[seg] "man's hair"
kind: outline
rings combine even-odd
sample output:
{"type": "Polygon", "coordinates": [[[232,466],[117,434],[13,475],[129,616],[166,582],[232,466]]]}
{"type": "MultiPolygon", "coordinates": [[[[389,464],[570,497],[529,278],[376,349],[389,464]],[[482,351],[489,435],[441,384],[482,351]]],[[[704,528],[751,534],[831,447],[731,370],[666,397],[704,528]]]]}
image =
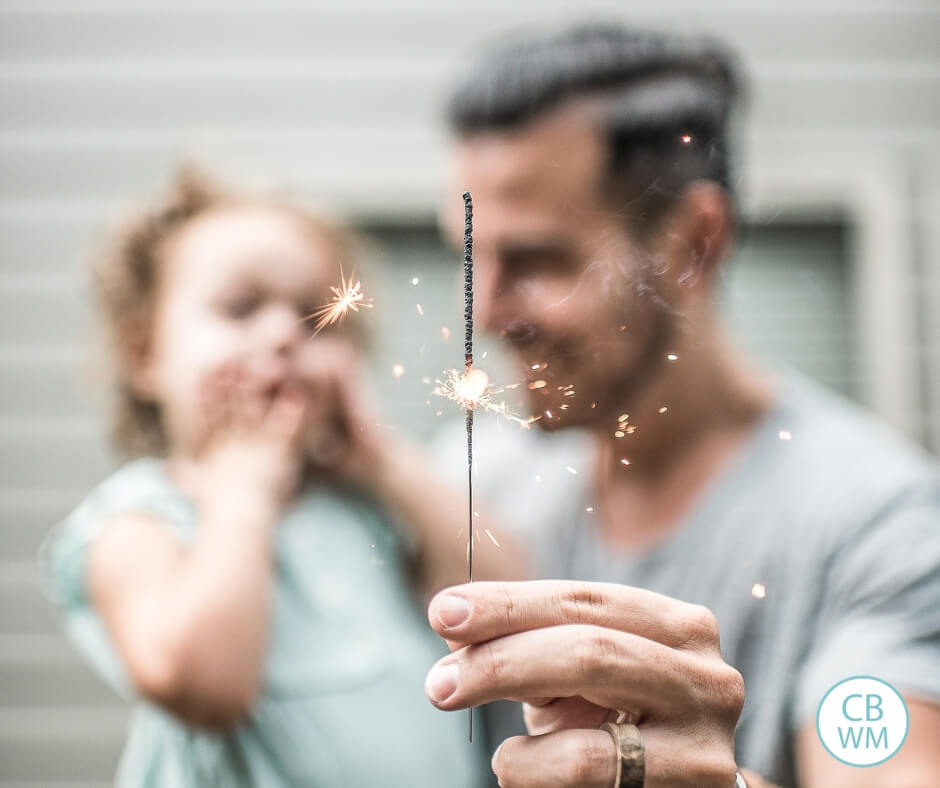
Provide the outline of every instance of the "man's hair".
{"type": "Polygon", "coordinates": [[[690,183],[704,179],[720,184],[734,201],[729,150],[729,122],[739,89],[732,56],[722,45],[708,39],[634,30],[617,23],[578,25],[553,34],[506,38],[489,47],[458,83],[447,106],[450,128],[462,138],[487,131],[506,131],[518,128],[571,100],[596,97],[600,113],[597,122],[608,143],[609,155],[605,186],[607,195],[616,205],[622,205],[633,230],[641,234],[650,231],[690,183]]]}

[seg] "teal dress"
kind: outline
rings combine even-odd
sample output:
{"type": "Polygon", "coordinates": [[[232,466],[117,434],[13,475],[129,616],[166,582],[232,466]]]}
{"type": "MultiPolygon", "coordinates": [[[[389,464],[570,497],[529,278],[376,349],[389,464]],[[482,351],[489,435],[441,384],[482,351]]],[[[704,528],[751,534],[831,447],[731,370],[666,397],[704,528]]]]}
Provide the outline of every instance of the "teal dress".
{"type": "MultiPolygon", "coordinates": [[[[362,788],[389,786],[416,788],[458,788],[483,784],[482,751],[467,741],[466,717],[437,711],[424,697],[423,683],[427,670],[445,650],[411,597],[401,566],[401,544],[394,531],[365,503],[321,488],[306,491],[285,514],[274,532],[276,570],[268,651],[262,694],[247,721],[221,735],[190,727],[156,706],[138,698],[115,782],[120,786],[226,786],[362,788]]],[[[108,516],[121,511],[156,514],[184,544],[194,537],[195,512],[157,459],[143,459],[126,465],[94,490],[48,538],[40,555],[50,595],[62,611],[67,633],[107,682],[125,697],[134,698],[133,688],[88,594],[85,573],[89,546],[108,516]]]]}

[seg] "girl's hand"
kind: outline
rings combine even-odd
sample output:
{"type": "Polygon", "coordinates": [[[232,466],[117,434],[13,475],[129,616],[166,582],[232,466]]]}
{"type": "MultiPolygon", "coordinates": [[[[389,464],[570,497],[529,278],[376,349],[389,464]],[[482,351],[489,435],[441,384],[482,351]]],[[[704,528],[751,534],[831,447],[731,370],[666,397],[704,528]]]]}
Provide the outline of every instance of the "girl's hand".
{"type": "Polygon", "coordinates": [[[311,391],[310,404],[305,430],[305,449],[307,461],[314,473],[332,477],[361,486],[368,486],[378,469],[384,455],[377,422],[374,417],[375,409],[366,399],[361,382],[359,352],[345,341],[318,338],[318,351],[301,374],[304,383],[311,391]]]}
{"type": "Polygon", "coordinates": [[[278,509],[282,508],[296,491],[303,463],[302,441],[306,418],[303,392],[300,386],[289,382],[282,385],[272,395],[265,391],[238,366],[225,366],[206,381],[202,393],[202,411],[206,420],[202,441],[195,461],[188,474],[197,502],[204,505],[222,500],[265,505],[278,509]]]}

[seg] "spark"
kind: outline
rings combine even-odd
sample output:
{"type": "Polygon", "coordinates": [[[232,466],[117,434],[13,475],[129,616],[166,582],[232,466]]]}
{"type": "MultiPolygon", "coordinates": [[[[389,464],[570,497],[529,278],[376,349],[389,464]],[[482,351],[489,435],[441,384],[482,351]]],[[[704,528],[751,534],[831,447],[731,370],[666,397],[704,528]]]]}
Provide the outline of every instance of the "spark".
{"type": "Polygon", "coordinates": [[[451,336],[451,332],[449,328],[447,327],[442,327],[441,329],[441,333],[444,340],[448,340],[451,336]]]}
{"type": "Polygon", "coordinates": [[[620,430],[618,430],[614,432],[614,436],[617,438],[623,438],[625,435],[624,431],[620,430]]]}
{"type": "Polygon", "coordinates": [[[626,458],[621,458],[620,463],[625,466],[629,466],[630,465],[630,461],[626,458]]]}
{"type": "Polygon", "coordinates": [[[792,437],[790,430],[780,430],[778,434],[780,440],[785,441],[790,441],[792,437]]]}
{"type": "Polygon", "coordinates": [[[485,529],[485,532],[490,539],[494,544],[495,546],[500,547],[499,543],[495,537],[489,529],[485,529]]]}
{"type": "Polygon", "coordinates": [[[678,356],[677,355],[673,353],[669,353],[666,357],[668,361],[674,361],[678,360],[678,356]]]}
{"type": "Polygon", "coordinates": [[[545,380],[539,379],[528,384],[528,390],[535,390],[543,388],[548,384],[545,380]]]}
{"type": "Polygon", "coordinates": [[[417,311],[420,316],[424,315],[423,309],[420,303],[416,304],[417,311]]]}
{"type": "Polygon", "coordinates": [[[305,320],[315,320],[314,335],[318,334],[323,328],[335,324],[344,318],[349,311],[358,312],[360,308],[370,308],[374,306],[373,299],[364,297],[360,280],[354,280],[354,272],[347,281],[341,269],[340,274],[341,282],[340,286],[330,286],[330,290],[333,294],[328,302],[306,317],[305,320]]]}
{"type": "Polygon", "coordinates": [[[591,513],[593,513],[594,509],[592,506],[588,506],[587,508],[586,506],[586,512],[591,513]]]}
{"type": "Polygon", "coordinates": [[[546,417],[549,419],[553,418],[552,412],[550,410],[546,410],[545,413],[546,417]]]}
{"type": "Polygon", "coordinates": [[[539,476],[538,474],[534,476],[535,481],[539,483],[541,483],[542,479],[540,475],[539,476]]]}
{"type": "Polygon", "coordinates": [[[691,143],[693,139],[691,135],[687,134],[683,134],[680,138],[683,144],[687,145],[691,143]]]}
{"type": "Polygon", "coordinates": [[[506,402],[495,398],[505,391],[504,387],[491,386],[489,377],[485,371],[479,368],[471,368],[464,372],[455,369],[445,370],[445,380],[437,379],[433,393],[456,403],[465,410],[488,412],[494,413],[527,429],[538,417],[524,418],[511,411],[506,402]]]}
{"type": "Polygon", "coordinates": [[[573,467],[569,465],[570,466],[565,466],[565,470],[572,474],[573,475],[577,475],[577,470],[573,468],[573,467]]]}
{"type": "Polygon", "coordinates": [[[625,422],[629,420],[629,414],[625,413],[622,413],[618,418],[618,422],[623,423],[621,422],[625,422]]]}
{"type": "Polygon", "coordinates": [[[397,378],[401,378],[405,372],[405,367],[400,364],[395,364],[392,369],[393,375],[397,378]]]}
{"type": "Polygon", "coordinates": [[[755,583],[751,590],[752,595],[757,599],[761,599],[765,598],[766,594],[766,589],[764,585],[759,583],[755,583]]]}
{"type": "Polygon", "coordinates": [[[417,286],[420,282],[420,278],[416,276],[412,278],[411,283],[413,286],[417,286]]]}
{"type": "Polygon", "coordinates": [[[658,409],[658,413],[662,414],[666,413],[668,411],[668,407],[667,406],[663,406],[658,409]]]}

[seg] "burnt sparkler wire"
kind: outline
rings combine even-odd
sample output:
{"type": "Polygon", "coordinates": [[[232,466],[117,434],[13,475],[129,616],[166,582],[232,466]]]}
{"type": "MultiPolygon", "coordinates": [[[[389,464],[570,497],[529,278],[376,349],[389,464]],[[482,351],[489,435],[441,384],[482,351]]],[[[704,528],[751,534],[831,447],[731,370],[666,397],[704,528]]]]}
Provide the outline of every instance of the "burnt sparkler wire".
{"type": "MultiPolygon", "coordinates": [[[[465,369],[467,374],[471,370],[473,362],[473,270],[472,247],[473,215],[471,194],[466,190],[463,195],[465,217],[464,230],[464,309],[465,335],[465,369]]],[[[472,449],[473,409],[472,405],[467,407],[465,412],[467,445],[468,477],[468,583],[473,581],[473,516],[472,471],[473,453],[472,449]]],[[[472,743],[473,727],[473,711],[472,706],[469,710],[469,739],[472,743]]]]}

